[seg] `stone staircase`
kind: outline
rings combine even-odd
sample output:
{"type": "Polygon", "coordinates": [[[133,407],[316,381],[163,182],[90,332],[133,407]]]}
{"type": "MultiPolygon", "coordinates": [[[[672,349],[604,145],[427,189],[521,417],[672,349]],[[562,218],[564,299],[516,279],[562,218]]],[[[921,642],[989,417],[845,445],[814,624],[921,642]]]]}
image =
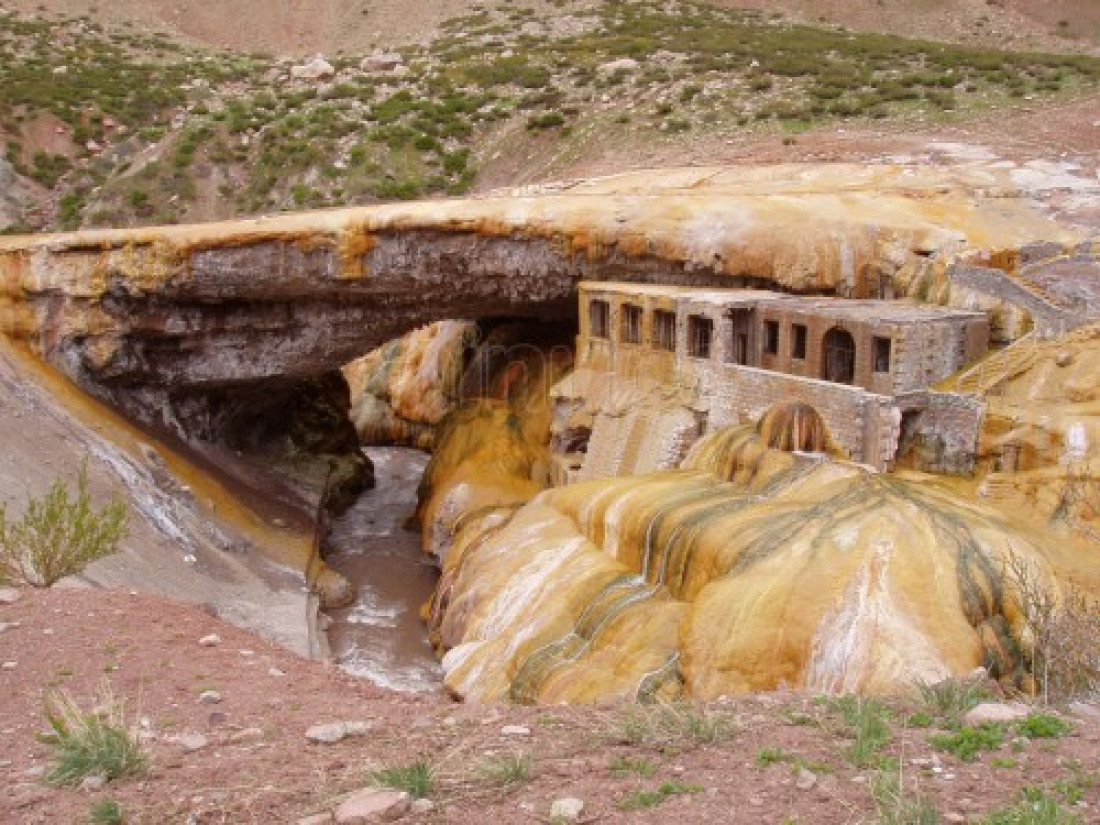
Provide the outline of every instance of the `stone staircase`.
{"type": "Polygon", "coordinates": [[[1035,333],[1031,332],[1004,348],[995,352],[960,374],[955,379],[953,388],[955,392],[966,394],[985,395],[1030,368],[1036,361],[1042,348],[1041,343],[1035,333]]]}

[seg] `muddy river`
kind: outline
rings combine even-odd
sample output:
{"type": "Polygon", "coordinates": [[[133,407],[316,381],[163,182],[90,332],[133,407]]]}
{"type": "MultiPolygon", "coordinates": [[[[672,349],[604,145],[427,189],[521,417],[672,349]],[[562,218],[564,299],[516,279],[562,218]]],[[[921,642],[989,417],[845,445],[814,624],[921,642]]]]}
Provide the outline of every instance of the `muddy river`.
{"type": "Polygon", "coordinates": [[[348,608],[330,612],[334,622],[328,633],[334,658],[344,670],[389,689],[429,693],[441,691],[441,671],[419,615],[420,606],[429,598],[439,573],[420,553],[420,534],[405,529],[404,523],[416,506],[416,490],[429,457],[426,453],[406,448],[382,447],[366,449],[375,466],[377,486],[361,496],[355,506],[333,523],[331,543],[336,550],[327,557],[331,566],[345,575],[357,589],[356,602],[348,608]]]}

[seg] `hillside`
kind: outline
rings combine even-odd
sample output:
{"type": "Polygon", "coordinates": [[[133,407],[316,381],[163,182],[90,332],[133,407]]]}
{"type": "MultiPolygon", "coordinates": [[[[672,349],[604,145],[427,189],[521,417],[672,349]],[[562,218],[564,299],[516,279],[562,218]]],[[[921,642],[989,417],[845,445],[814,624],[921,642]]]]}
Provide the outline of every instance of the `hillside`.
{"type": "Polygon", "coordinates": [[[0,211],[0,231],[198,221],[289,210],[448,195],[656,164],[888,156],[947,139],[960,130],[1001,143],[1024,140],[1048,151],[1093,151],[1100,58],[1092,54],[1018,51],[1022,45],[1094,50],[1089,41],[1068,34],[1092,30],[1090,3],[1067,6],[1069,24],[1052,30],[1031,4],[988,6],[963,3],[944,16],[941,3],[923,3],[921,14],[900,13],[897,4],[789,4],[792,15],[959,39],[957,44],[793,22],[773,12],[724,9],[700,3],[583,2],[526,6],[509,3],[442,20],[463,4],[399,5],[295,4],[264,14],[250,4],[138,3],[130,0],[91,17],[48,18],[0,12],[0,132],[10,184],[0,211]],[[328,59],[272,58],[259,52],[311,52],[314,46],[330,46],[328,59]],[[363,22],[394,15],[385,43],[363,22]]]}
{"type": "MultiPolygon", "coordinates": [[[[477,6],[461,0],[263,0],[234,0],[222,4],[193,0],[120,0],[107,4],[94,0],[9,0],[3,5],[21,13],[88,17],[100,23],[169,34],[189,42],[234,51],[295,55],[364,51],[375,48],[394,48],[437,35],[440,24],[477,6]]],[[[1100,7],[1088,0],[1056,0],[1041,3],[1034,0],[866,0],[717,0],[714,5],[780,14],[798,22],[835,24],[858,30],[1025,49],[1068,50],[1095,48],[1100,34],[1100,7]]],[[[591,6],[591,1],[556,3],[545,0],[526,0],[511,5],[543,12],[564,6],[591,6]]]]}

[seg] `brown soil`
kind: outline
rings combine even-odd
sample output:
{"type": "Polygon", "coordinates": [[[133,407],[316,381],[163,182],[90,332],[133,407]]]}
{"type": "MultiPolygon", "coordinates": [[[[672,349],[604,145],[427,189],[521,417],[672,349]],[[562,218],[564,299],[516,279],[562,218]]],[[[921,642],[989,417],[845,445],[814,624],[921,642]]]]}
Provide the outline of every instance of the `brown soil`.
{"type": "MultiPolygon", "coordinates": [[[[192,607],[123,591],[24,590],[15,605],[0,605],[0,622],[19,622],[18,627],[0,633],[0,661],[17,663],[0,671],[0,823],[82,822],[95,800],[117,799],[136,823],[284,823],[326,809],[366,783],[370,770],[427,757],[440,767],[435,811],[404,820],[467,823],[548,821],[551,801],[571,795],[585,801],[584,821],[776,823],[789,821],[826,825],[871,820],[875,811],[869,787],[875,771],[854,767],[845,756],[849,744],[833,712],[810,697],[790,693],[751,696],[692,712],[730,720],[729,736],[709,743],[687,734],[651,744],[627,741],[629,708],[542,708],[462,706],[418,696],[387,693],[316,662],[306,661],[192,607]],[[34,737],[43,727],[42,707],[49,690],[66,689],[85,707],[93,707],[105,683],[151,731],[152,770],[146,778],[113,781],[101,792],[45,788],[38,773],[49,762],[51,750],[34,737]],[[341,720],[372,720],[371,734],[330,745],[307,745],[304,733],[312,724],[341,720]],[[484,774],[493,757],[516,752],[529,754],[532,778],[510,787],[497,787],[484,774]],[[637,790],[655,790],[670,781],[691,789],[641,811],[627,812],[618,807],[637,790]],[[189,754],[169,738],[184,732],[203,733],[210,745],[189,754]],[[812,788],[799,790],[795,757],[817,776],[812,788]],[[756,757],[764,748],[783,749],[788,759],[763,767],[756,757]],[[610,770],[613,759],[631,759],[650,775],[610,770]],[[202,704],[197,697],[206,689],[220,692],[220,704],[202,704]],[[203,648],[197,640],[210,633],[219,633],[221,644],[203,648]],[[505,735],[504,725],[525,725],[530,735],[505,735]]],[[[1023,786],[1045,786],[1072,776],[1074,764],[1094,771],[1100,749],[1100,709],[1078,706],[1071,736],[1006,746],[969,764],[930,749],[927,729],[908,728],[897,720],[888,753],[899,758],[908,785],[919,788],[949,821],[965,821],[1011,801],[1023,786]]],[[[1095,821],[1100,795],[1095,783],[1084,792],[1081,821],[1095,821]]],[[[907,719],[909,710],[899,708],[896,720],[907,719]]]]}

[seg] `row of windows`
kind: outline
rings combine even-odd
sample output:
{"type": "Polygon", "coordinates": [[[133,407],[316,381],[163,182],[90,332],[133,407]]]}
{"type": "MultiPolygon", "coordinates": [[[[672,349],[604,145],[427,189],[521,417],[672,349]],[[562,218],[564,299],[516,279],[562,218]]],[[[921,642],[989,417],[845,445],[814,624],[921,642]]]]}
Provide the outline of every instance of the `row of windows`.
{"type": "MultiPolygon", "coordinates": [[[[692,357],[707,358],[711,356],[714,327],[712,319],[703,316],[693,315],[688,318],[688,352],[692,357]]],[[[667,310],[655,310],[652,341],[655,348],[674,352],[676,341],[676,314],[667,310]]],[[[642,344],[643,308],[637,305],[624,304],[621,311],[620,340],[625,343],[642,344]]],[[[589,303],[589,330],[592,337],[610,339],[610,304],[605,301],[596,300],[589,303]]],[[[889,373],[891,360],[891,339],[875,336],[873,340],[874,355],[873,368],[876,373],[889,373]]],[[[795,322],[791,327],[791,359],[806,360],[808,347],[808,327],[795,322]]],[[[780,323],[775,320],[765,320],[763,327],[763,352],[767,355],[778,356],[780,343],[780,323]]],[[[854,345],[849,357],[854,362],[854,345]]]]}
{"type": "MultiPolygon", "coordinates": [[[[654,310],[652,342],[655,348],[674,352],[676,344],[676,316],[674,312],[663,310],[654,310]]],[[[624,304],[620,316],[620,340],[625,343],[642,344],[643,308],[636,305],[624,304]]],[[[700,353],[698,357],[709,357],[713,325],[709,319],[692,316],[691,322],[705,321],[705,329],[697,323],[689,323],[689,348],[693,355],[700,353]]],[[[589,329],[591,337],[610,338],[610,307],[607,301],[592,301],[589,305],[589,329]]]]}
{"type": "MultiPolygon", "coordinates": [[[[872,339],[874,353],[873,368],[875,373],[886,373],[890,372],[892,343],[890,338],[875,336],[872,339]]],[[[807,325],[795,323],[791,325],[791,358],[797,360],[805,360],[807,356],[807,346],[808,334],[807,325]]],[[[777,355],[779,351],[780,325],[778,321],[772,320],[765,320],[763,350],[766,355],[777,355]]]]}

